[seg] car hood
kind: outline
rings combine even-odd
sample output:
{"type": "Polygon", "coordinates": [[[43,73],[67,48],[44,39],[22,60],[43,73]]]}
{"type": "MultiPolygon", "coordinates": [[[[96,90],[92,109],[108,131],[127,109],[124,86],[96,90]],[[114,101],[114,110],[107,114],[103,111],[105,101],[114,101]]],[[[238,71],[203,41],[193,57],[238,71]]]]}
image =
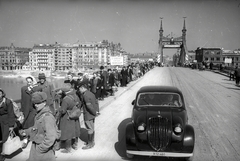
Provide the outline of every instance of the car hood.
{"type": "Polygon", "coordinates": [[[172,122],[173,117],[174,109],[167,107],[160,107],[162,108],[154,107],[149,107],[145,108],[140,108],[136,109],[136,110],[133,117],[136,119],[135,121],[137,124],[143,122],[147,123],[150,117],[151,118],[156,117],[165,118],[170,122],[172,122]]]}

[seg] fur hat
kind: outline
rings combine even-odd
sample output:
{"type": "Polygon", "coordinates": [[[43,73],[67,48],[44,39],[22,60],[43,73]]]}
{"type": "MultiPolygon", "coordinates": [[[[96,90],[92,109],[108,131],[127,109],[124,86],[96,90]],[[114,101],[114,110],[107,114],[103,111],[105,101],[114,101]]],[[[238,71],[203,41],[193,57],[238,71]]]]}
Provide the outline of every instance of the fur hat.
{"type": "Polygon", "coordinates": [[[47,100],[47,94],[44,92],[34,92],[32,95],[32,103],[34,104],[38,104],[43,102],[47,100]]]}
{"type": "Polygon", "coordinates": [[[39,73],[38,78],[39,79],[46,79],[46,77],[44,73],[39,73]]]}

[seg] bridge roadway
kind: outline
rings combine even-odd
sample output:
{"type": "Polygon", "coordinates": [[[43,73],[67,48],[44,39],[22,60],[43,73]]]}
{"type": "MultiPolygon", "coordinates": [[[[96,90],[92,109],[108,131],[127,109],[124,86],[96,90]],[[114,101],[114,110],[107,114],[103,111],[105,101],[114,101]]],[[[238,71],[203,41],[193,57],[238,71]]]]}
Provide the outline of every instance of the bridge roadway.
{"type": "MultiPolygon", "coordinates": [[[[101,161],[115,161],[126,160],[125,152],[124,133],[125,133],[124,126],[131,116],[131,111],[132,109],[131,102],[134,98],[136,93],[139,88],[145,85],[170,85],[177,86],[184,94],[188,112],[189,120],[189,124],[194,126],[196,139],[194,160],[199,161],[217,161],[221,160],[234,161],[240,160],[240,132],[239,128],[240,118],[240,87],[236,86],[234,81],[229,81],[228,77],[209,71],[205,71],[193,70],[188,68],[164,67],[161,68],[157,67],[147,73],[144,77],[132,82],[126,87],[122,87],[116,92],[115,96],[108,97],[104,101],[100,101],[101,115],[96,118],[96,135],[95,140],[96,144],[93,149],[86,150],[82,150],[83,142],[86,138],[86,134],[84,131],[84,126],[82,126],[83,133],[79,142],[79,149],[69,154],[61,153],[61,150],[56,152],[57,161],[88,161],[92,160],[101,161]]],[[[5,160],[19,161],[26,160],[28,157],[31,144],[29,144],[27,148],[23,150],[17,155],[5,160]]],[[[160,158],[152,157],[143,157],[137,156],[131,160],[144,161],[158,160],[160,158]]],[[[180,160],[178,159],[170,159],[162,158],[160,160],[180,160]]]]}

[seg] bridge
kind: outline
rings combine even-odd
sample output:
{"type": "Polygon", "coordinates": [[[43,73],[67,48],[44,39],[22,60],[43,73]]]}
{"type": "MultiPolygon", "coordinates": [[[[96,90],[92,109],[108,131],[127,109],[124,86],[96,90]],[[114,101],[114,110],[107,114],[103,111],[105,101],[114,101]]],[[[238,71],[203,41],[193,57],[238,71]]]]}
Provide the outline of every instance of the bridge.
{"type": "Polygon", "coordinates": [[[170,38],[166,36],[163,36],[163,30],[164,32],[162,25],[162,19],[164,18],[160,17],[161,21],[159,33],[159,40],[158,45],[159,43],[159,49],[158,47],[159,53],[158,58],[159,58],[161,63],[163,63],[163,49],[166,48],[173,48],[180,49],[180,56],[178,61],[178,65],[183,66],[186,61],[187,61],[188,55],[188,51],[186,43],[186,31],[185,18],[187,17],[182,17],[184,18],[184,22],[182,32],[182,36],[174,38],[171,34],[171,36],[170,38]]]}

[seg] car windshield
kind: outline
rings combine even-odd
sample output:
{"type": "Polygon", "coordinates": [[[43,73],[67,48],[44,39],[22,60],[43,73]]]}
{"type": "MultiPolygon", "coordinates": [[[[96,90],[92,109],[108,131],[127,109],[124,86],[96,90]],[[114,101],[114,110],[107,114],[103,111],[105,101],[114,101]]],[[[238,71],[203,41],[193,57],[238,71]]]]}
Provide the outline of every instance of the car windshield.
{"type": "Polygon", "coordinates": [[[176,93],[140,93],[138,96],[137,101],[137,105],[140,106],[166,106],[177,107],[181,107],[182,105],[182,101],[180,95],[176,93]]]}

